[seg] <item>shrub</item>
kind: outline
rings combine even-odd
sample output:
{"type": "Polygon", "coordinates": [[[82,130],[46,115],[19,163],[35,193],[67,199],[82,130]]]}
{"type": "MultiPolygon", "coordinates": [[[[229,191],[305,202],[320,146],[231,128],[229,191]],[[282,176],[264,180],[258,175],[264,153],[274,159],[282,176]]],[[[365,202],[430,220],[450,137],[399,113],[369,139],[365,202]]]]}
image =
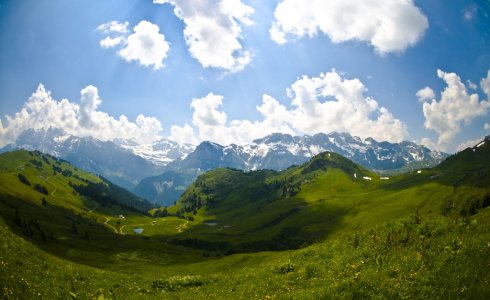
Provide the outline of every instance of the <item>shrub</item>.
{"type": "Polygon", "coordinates": [[[201,286],[206,284],[207,282],[203,277],[199,276],[193,276],[188,275],[184,276],[176,276],[165,279],[156,280],[152,281],[152,288],[157,290],[172,291],[176,291],[179,289],[190,287],[196,287],[201,286]]]}
{"type": "Polygon", "coordinates": [[[31,185],[27,178],[22,174],[20,173],[19,172],[18,177],[19,181],[28,186],[30,186],[31,185]]]}
{"type": "Polygon", "coordinates": [[[278,274],[282,274],[285,275],[289,273],[294,272],[296,268],[294,264],[290,261],[286,262],[279,265],[278,265],[273,268],[274,273],[278,274]]]}
{"type": "Polygon", "coordinates": [[[29,161],[39,170],[42,168],[43,164],[42,162],[35,159],[29,161]]]}
{"type": "Polygon", "coordinates": [[[34,189],[39,192],[43,194],[48,195],[48,191],[46,187],[39,184],[35,184],[34,189]]]}

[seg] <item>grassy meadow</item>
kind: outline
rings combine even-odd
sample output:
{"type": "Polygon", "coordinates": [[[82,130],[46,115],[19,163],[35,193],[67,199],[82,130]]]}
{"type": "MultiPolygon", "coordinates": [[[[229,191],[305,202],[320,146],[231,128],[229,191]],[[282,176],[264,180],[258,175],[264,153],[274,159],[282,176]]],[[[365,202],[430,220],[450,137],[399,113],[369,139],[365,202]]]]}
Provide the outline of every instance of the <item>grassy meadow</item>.
{"type": "Polygon", "coordinates": [[[304,165],[292,167],[282,172],[267,171],[247,172],[229,169],[217,169],[202,175],[193,183],[175,206],[167,208],[166,216],[140,210],[128,204],[141,206],[141,202],[112,187],[100,177],[79,170],[64,162],[38,152],[18,151],[0,155],[0,295],[7,299],[193,299],[200,298],[233,299],[412,298],[447,299],[488,299],[490,295],[490,195],[490,148],[487,144],[474,150],[470,149],[452,157],[438,167],[383,178],[333,153],[321,154],[304,165]],[[76,191],[95,185],[103,190],[104,198],[97,200],[76,191]]]}

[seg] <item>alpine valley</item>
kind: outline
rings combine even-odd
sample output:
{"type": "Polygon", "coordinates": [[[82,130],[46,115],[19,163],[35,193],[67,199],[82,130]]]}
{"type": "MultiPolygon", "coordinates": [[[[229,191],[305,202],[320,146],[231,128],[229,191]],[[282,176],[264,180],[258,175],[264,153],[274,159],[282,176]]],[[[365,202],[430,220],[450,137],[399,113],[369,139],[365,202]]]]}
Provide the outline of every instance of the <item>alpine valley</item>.
{"type": "Polygon", "coordinates": [[[286,0],[264,1],[250,0],[42,1],[0,0],[0,300],[104,300],[189,299],[193,300],[372,299],[490,299],[490,0],[449,1],[445,0],[286,0]]]}
{"type": "MultiPolygon", "coordinates": [[[[268,169],[244,171],[234,168],[216,168],[201,174],[186,189],[174,206],[159,207],[113,184],[102,176],[87,172],[63,159],[39,151],[11,150],[0,155],[0,279],[3,298],[90,299],[144,299],[167,298],[263,299],[276,298],[320,299],[327,298],[457,298],[486,299],[490,298],[488,265],[490,261],[490,137],[472,147],[448,157],[436,166],[390,175],[381,175],[335,152],[327,151],[315,155],[307,150],[293,150],[312,156],[305,162],[280,171],[268,169]]],[[[267,154],[311,140],[274,135],[243,148],[204,143],[183,159],[169,163],[183,166],[204,151],[210,155],[196,168],[212,168],[211,159],[216,152],[226,158],[232,149],[256,149],[268,145],[267,154]]],[[[409,143],[391,145],[399,157],[421,157],[435,154],[409,143]]],[[[50,140],[38,145],[51,145],[50,152],[60,155],[77,139],[69,137],[54,145],[50,140]]],[[[331,134],[349,142],[353,153],[361,153],[359,139],[331,134]]],[[[117,144],[80,138],[80,146],[86,141],[109,148],[117,144]]],[[[369,140],[371,147],[387,148],[388,145],[369,140]]],[[[125,157],[142,158],[116,147],[125,157]]],[[[168,170],[165,181],[177,181],[168,170]]],[[[248,169],[264,166],[249,161],[248,169]]]]}
{"type": "Polygon", "coordinates": [[[68,134],[59,129],[50,128],[46,130],[27,130],[19,136],[15,143],[1,149],[0,153],[15,149],[37,150],[66,160],[79,168],[101,175],[144,198],[161,205],[172,205],[199,174],[216,168],[227,167],[246,171],[259,170],[284,170],[294,165],[303,164],[314,156],[326,151],[334,152],[347,158],[366,168],[388,174],[435,166],[449,155],[445,153],[431,150],[423,146],[407,141],[399,143],[378,142],[371,138],[363,139],[343,133],[316,134],[312,136],[294,136],[276,133],[254,141],[250,144],[240,146],[233,144],[225,146],[210,142],[203,142],[196,147],[188,144],[180,144],[164,138],[150,144],[142,145],[130,140],[101,141],[91,137],[76,137],[68,134]]]}

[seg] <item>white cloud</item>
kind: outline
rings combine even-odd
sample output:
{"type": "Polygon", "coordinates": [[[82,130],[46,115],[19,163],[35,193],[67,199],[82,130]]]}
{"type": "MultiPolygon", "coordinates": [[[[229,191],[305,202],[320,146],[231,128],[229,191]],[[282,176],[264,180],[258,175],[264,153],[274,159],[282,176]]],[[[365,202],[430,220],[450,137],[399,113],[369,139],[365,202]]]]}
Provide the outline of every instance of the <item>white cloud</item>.
{"type": "Polygon", "coordinates": [[[426,137],[421,139],[420,144],[430,149],[437,149],[439,148],[436,143],[435,143],[429,138],[426,137]]]}
{"type": "Polygon", "coordinates": [[[489,98],[490,100],[490,68],[487,73],[487,77],[486,78],[482,78],[480,82],[480,86],[483,92],[486,94],[488,100],[489,98]]]}
{"type": "Polygon", "coordinates": [[[122,23],[115,21],[111,21],[104,24],[99,25],[96,30],[102,33],[108,35],[99,42],[100,46],[104,48],[112,48],[122,44],[125,44],[127,36],[129,23],[127,22],[122,23]]]}
{"type": "Polygon", "coordinates": [[[316,36],[320,32],[326,35],[335,43],[339,43],[354,40],[366,42],[372,45],[378,53],[398,52],[403,51],[408,47],[414,45],[420,40],[428,26],[428,19],[411,0],[375,0],[367,1],[345,0],[332,0],[328,1],[320,0],[305,1],[301,0],[282,0],[277,6],[274,13],[275,19],[270,30],[271,38],[279,44],[285,44],[290,37],[316,36]]]}
{"type": "MultiPolygon", "coordinates": [[[[335,70],[317,77],[311,78],[304,76],[295,82],[288,91],[291,99],[292,108],[288,109],[271,96],[263,95],[262,104],[256,107],[262,115],[262,120],[258,121],[240,120],[233,120],[227,124],[227,114],[221,110],[224,101],[222,96],[211,93],[202,98],[192,100],[191,106],[194,110],[193,117],[193,124],[198,135],[196,139],[200,141],[209,140],[223,144],[228,144],[232,143],[241,144],[249,143],[254,139],[276,132],[295,134],[311,134],[334,131],[345,132],[362,137],[372,137],[378,140],[385,140],[397,142],[401,141],[408,136],[406,126],[403,122],[395,118],[385,107],[379,107],[378,103],[372,98],[365,96],[366,88],[359,79],[344,79],[335,70]]],[[[175,125],[175,131],[184,129],[175,125]]]]}
{"type": "Polygon", "coordinates": [[[474,83],[470,80],[467,80],[467,86],[471,89],[476,90],[478,89],[478,85],[474,83]]]}
{"type": "Polygon", "coordinates": [[[152,66],[156,70],[162,68],[170,47],[163,34],[160,33],[160,28],[156,25],[144,20],[138,23],[133,29],[132,35],[127,29],[128,22],[123,23],[119,23],[115,21],[100,25],[97,29],[106,34],[110,34],[99,42],[102,48],[113,48],[119,46],[118,55],[128,62],[135,61],[146,67],[152,66]]]}
{"type": "Polygon", "coordinates": [[[398,119],[394,118],[392,114],[384,107],[380,107],[375,99],[364,95],[367,89],[359,79],[344,79],[334,70],[316,77],[304,77],[294,83],[291,87],[290,92],[293,97],[292,104],[297,107],[292,111],[293,117],[292,125],[302,133],[313,134],[317,132],[328,132],[332,131],[345,132],[362,137],[372,137],[379,140],[386,140],[399,142],[408,136],[406,125],[398,119]]]}
{"type": "Polygon", "coordinates": [[[249,25],[253,23],[249,17],[254,13],[253,8],[241,2],[241,0],[204,0],[200,1],[184,0],[154,0],[154,3],[164,4],[167,3],[173,5],[175,14],[185,23],[184,36],[189,49],[190,54],[200,62],[203,67],[208,68],[217,68],[232,72],[238,72],[251,62],[252,54],[248,51],[243,49],[241,42],[242,36],[242,29],[241,25],[249,25]]]}
{"type": "Polygon", "coordinates": [[[473,147],[480,143],[484,138],[483,137],[478,139],[473,140],[469,140],[462,143],[456,147],[456,152],[459,152],[464,150],[467,148],[473,147]]]}
{"type": "Polygon", "coordinates": [[[190,125],[186,124],[183,127],[175,125],[171,126],[171,134],[169,137],[169,139],[181,144],[196,144],[199,142],[198,141],[195,137],[194,130],[190,125]]]}
{"type": "MultiPolygon", "coordinates": [[[[193,124],[197,130],[198,138],[188,138],[188,140],[199,141],[209,140],[225,145],[233,143],[238,144],[243,144],[251,142],[252,140],[275,132],[294,133],[287,123],[291,121],[291,116],[284,106],[280,105],[276,100],[269,96],[264,95],[262,105],[257,106],[257,110],[263,115],[263,121],[233,120],[227,125],[227,115],[221,110],[223,98],[222,96],[211,93],[206,96],[201,98],[193,99],[190,106],[194,109],[193,118],[193,124]]],[[[186,130],[187,134],[191,132],[190,128],[185,128],[187,124],[184,127],[172,126],[172,130],[180,133],[186,130]]],[[[177,140],[175,138],[170,139],[177,140]]]]}
{"type": "Polygon", "coordinates": [[[103,48],[112,48],[125,43],[125,37],[120,36],[114,37],[107,36],[99,42],[100,46],[103,48]]]}
{"type": "Polygon", "coordinates": [[[485,123],[484,126],[484,130],[490,130],[490,124],[489,123],[485,123]]]}
{"type": "Polygon", "coordinates": [[[123,34],[128,32],[127,28],[129,24],[128,22],[121,23],[116,21],[111,21],[109,22],[104,24],[98,25],[97,30],[107,34],[115,33],[119,33],[123,34]]]}
{"type": "Polygon", "coordinates": [[[429,87],[425,87],[417,92],[416,95],[419,100],[420,103],[422,103],[426,101],[429,101],[435,98],[435,94],[433,90],[429,87]]]}
{"type": "MultiPolygon", "coordinates": [[[[441,100],[434,99],[430,102],[423,103],[423,111],[425,118],[424,126],[428,129],[433,130],[438,133],[437,148],[448,151],[447,150],[453,140],[460,131],[463,125],[469,125],[476,117],[486,116],[490,107],[489,99],[480,101],[478,94],[470,94],[458,75],[454,73],[447,73],[437,70],[438,77],[445,81],[447,86],[441,94],[441,100]]],[[[481,88],[489,97],[490,87],[490,70],[487,78],[481,80],[481,88]]]]}
{"type": "Polygon", "coordinates": [[[142,143],[148,143],[158,138],[159,134],[162,129],[161,124],[156,118],[138,115],[135,122],[131,122],[123,115],[116,119],[104,112],[96,110],[101,103],[97,88],[90,85],[81,90],[81,97],[80,104],[74,103],[66,99],[59,101],[52,98],[50,92],[46,90],[41,83],[37,89],[23,106],[20,112],[16,113],[13,117],[6,115],[6,127],[0,122],[0,147],[8,143],[15,142],[16,138],[24,131],[31,128],[36,129],[46,129],[51,127],[60,128],[70,134],[77,136],[91,136],[103,140],[111,140],[118,138],[133,139],[142,143]]]}
{"type": "Polygon", "coordinates": [[[209,136],[218,136],[222,133],[218,132],[214,132],[214,128],[219,128],[224,126],[227,119],[227,115],[223,112],[219,111],[218,108],[222,106],[223,96],[217,95],[211,93],[206,96],[202,98],[196,98],[192,100],[191,105],[194,110],[193,117],[193,124],[202,131],[208,131],[203,134],[209,136]]]}
{"type": "Polygon", "coordinates": [[[79,122],[81,126],[86,127],[91,127],[96,125],[96,121],[95,113],[98,107],[102,102],[98,95],[98,91],[96,87],[90,85],[81,90],[81,94],[79,116],[79,122]]]}

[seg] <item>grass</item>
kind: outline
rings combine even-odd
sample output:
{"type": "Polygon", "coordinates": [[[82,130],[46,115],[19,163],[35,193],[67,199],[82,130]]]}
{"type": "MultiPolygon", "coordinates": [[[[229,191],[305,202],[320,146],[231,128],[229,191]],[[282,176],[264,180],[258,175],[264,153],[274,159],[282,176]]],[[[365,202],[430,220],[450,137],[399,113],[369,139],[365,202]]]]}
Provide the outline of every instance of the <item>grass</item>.
{"type": "Polygon", "coordinates": [[[149,268],[151,261],[139,261],[144,268],[133,269],[128,272],[89,267],[67,261],[38,250],[35,246],[10,232],[2,222],[0,229],[2,241],[0,253],[2,296],[6,298],[71,298],[90,299],[99,297],[133,299],[172,298],[193,299],[198,298],[235,299],[296,298],[307,299],[330,298],[418,298],[444,299],[459,298],[486,299],[490,296],[488,266],[490,262],[489,224],[478,221],[476,217],[468,224],[453,222],[447,218],[425,219],[414,215],[394,223],[382,225],[357,234],[339,237],[298,250],[270,253],[238,254],[199,262],[163,267],[157,270],[149,268]]]}
{"type": "MultiPolygon", "coordinates": [[[[485,175],[478,175],[471,180],[466,179],[466,172],[473,175],[474,171],[443,167],[393,176],[388,180],[381,180],[380,176],[356,166],[351,162],[335,154],[326,153],[315,158],[303,166],[293,167],[283,172],[264,171],[245,173],[237,170],[225,169],[218,169],[200,176],[183,196],[177,206],[168,210],[179,211],[186,217],[192,217],[194,221],[189,223],[189,229],[177,235],[176,238],[185,240],[198,239],[193,246],[201,244],[202,248],[212,248],[209,243],[226,242],[225,253],[262,250],[281,250],[299,247],[320,240],[328,239],[340,233],[354,233],[360,230],[368,229],[382,222],[394,221],[416,212],[431,217],[440,215],[443,207],[448,201],[454,204],[453,213],[460,211],[465,204],[472,199],[483,199],[490,191],[490,183],[475,185],[471,183],[484,181],[485,175]],[[199,208],[195,203],[199,201],[206,204],[199,208]],[[217,226],[209,226],[209,222],[213,222],[217,226]],[[362,177],[372,178],[367,180],[362,177]]],[[[479,171],[490,170],[487,159],[480,160],[479,171]]],[[[481,151],[488,151],[481,146],[481,151]]]]}
{"type": "Polygon", "coordinates": [[[68,181],[82,184],[87,181],[100,182],[100,178],[76,169],[63,162],[56,164],[78,176],[51,175],[54,158],[24,151],[0,157],[0,290],[0,297],[10,299],[52,298],[69,299],[140,299],[171,298],[262,299],[375,298],[488,299],[490,295],[488,268],[490,264],[490,209],[484,201],[490,192],[487,173],[490,161],[478,151],[489,151],[483,146],[463,156],[466,160],[481,159],[471,168],[454,158],[451,165],[391,177],[388,181],[380,180],[378,176],[334,154],[318,156],[305,166],[293,167],[283,172],[265,171],[245,173],[236,170],[220,169],[201,175],[176,206],[168,209],[171,213],[180,213],[181,217],[152,218],[117,205],[103,207],[92,199],[73,192],[68,181]],[[36,183],[44,186],[49,194],[43,194],[32,188],[36,183]],[[20,182],[18,172],[24,174],[30,185],[20,182]],[[144,228],[142,234],[135,234],[133,228],[144,228]],[[361,176],[369,176],[373,180],[364,180],[361,176]],[[43,164],[29,162],[34,158],[43,164]]]}

